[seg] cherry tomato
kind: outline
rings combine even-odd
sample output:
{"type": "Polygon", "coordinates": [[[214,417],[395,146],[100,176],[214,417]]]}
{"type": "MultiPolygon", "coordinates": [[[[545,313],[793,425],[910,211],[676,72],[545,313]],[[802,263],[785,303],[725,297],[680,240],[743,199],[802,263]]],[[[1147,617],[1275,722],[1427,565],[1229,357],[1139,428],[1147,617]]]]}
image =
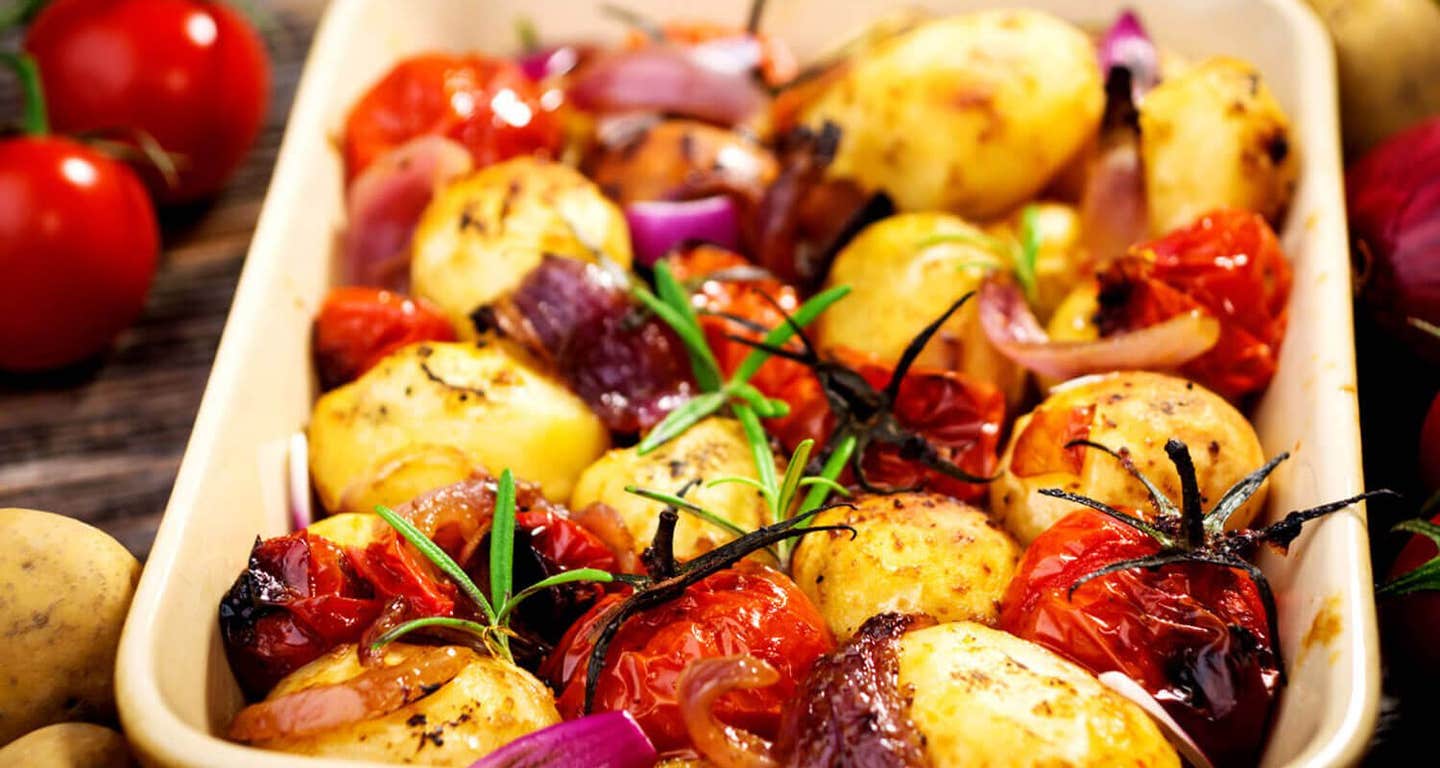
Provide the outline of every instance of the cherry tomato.
{"type": "Polygon", "coordinates": [[[329,292],[315,321],[312,346],[317,372],[323,387],[329,389],[356,379],[392,352],[411,343],[426,341],[452,341],[456,338],[453,326],[444,315],[424,302],[382,289],[363,287],[340,287],[329,292]]]}
{"type": "MultiPolygon", "coordinates": [[[[695,659],[747,654],[768,662],[780,672],[779,682],[767,688],[728,692],[713,709],[720,720],[773,740],[779,731],[781,715],[815,660],[835,647],[821,617],[796,585],[778,571],[748,562],[714,574],[689,587],[681,597],[627,619],[611,643],[595,694],[594,711],[628,710],[635,717],[660,752],[691,747],[676,697],[678,679],[688,664],[695,659]]],[[[562,690],[557,705],[567,719],[582,715],[587,661],[591,651],[591,633],[622,596],[614,593],[598,603],[572,626],[540,672],[562,690]]]]}
{"type": "Polygon", "coordinates": [[[1228,398],[1237,399],[1264,389],[1274,375],[1286,326],[1286,310],[1292,271],[1273,231],[1260,214],[1239,210],[1217,210],[1157,240],[1132,247],[1131,252],[1100,273],[1100,323],[1102,334],[1146,327],[1194,309],[1202,309],[1221,321],[1221,334],[1216,346],[1182,368],[1183,374],[1228,398]]]}
{"type": "Polygon", "coordinates": [[[432,565],[409,545],[392,529],[387,529],[383,534],[363,548],[349,547],[346,553],[360,578],[369,583],[375,595],[383,600],[402,597],[409,605],[411,611],[420,616],[448,616],[454,612],[456,590],[453,584],[440,578],[432,565]]]}
{"type": "Polygon", "coordinates": [[[347,117],[343,147],[348,180],[352,178],[382,154],[416,137],[430,134],[446,136],[468,147],[479,167],[529,153],[557,156],[562,142],[561,124],[549,95],[544,93],[513,62],[473,55],[461,56],[433,53],[402,60],[357,102],[347,117]]]}
{"type": "Polygon", "coordinates": [[[257,137],[267,112],[270,84],[269,66],[263,42],[245,18],[224,3],[199,0],[55,0],[44,7],[26,34],[25,47],[39,63],[54,129],[63,133],[98,132],[129,141],[134,129],[150,134],[164,150],[177,156],[178,187],[156,186],[160,199],[168,202],[187,201],[210,195],[225,184],[257,137]]]}
{"type": "Polygon", "coordinates": [[[1183,564],[1123,571],[1095,578],[1070,591],[1080,578],[1121,560],[1156,554],[1159,545],[1147,535],[1096,511],[1080,510],[1066,516],[1035,540],[1024,554],[1004,599],[999,626],[1013,634],[1048,647],[1096,673],[1117,670],[1136,680],[1156,698],[1217,765],[1252,765],[1257,761],[1280,676],[1264,605],[1253,581],[1240,571],[1204,565],[1183,564]]]}
{"type": "Polygon", "coordinates": [[[99,353],[140,314],[157,263],[159,238],[154,210],[142,184],[127,167],[73,141],[57,137],[23,137],[0,142],[0,277],[0,368],[21,371],[46,369],[73,363],[99,353]]]}

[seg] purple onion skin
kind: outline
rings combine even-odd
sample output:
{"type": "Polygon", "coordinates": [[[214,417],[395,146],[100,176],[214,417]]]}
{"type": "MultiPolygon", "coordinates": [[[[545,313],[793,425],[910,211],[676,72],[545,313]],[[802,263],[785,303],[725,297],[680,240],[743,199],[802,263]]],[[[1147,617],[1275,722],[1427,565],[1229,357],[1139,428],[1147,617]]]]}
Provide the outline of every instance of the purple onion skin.
{"type": "Polygon", "coordinates": [[[1159,82],[1159,55],[1156,47],[1133,10],[1127,9],[1120,14],[1102,38],[1099,45],[1099,61],[1103,75],[1107,77],[1113,67],[1122,66],[1130,71],[1134,98],[1137,102],[1147,91],[1159,82]]]}
{"type": "Polygon", "coordinates": [[[1346,177],[1347,200],[1352,238],[1360,271],[1358,279],[1363,306],[1382,328],[1402,339],[1417,354],[1440,362],[1440,339],[1413,326],[1412,318],[1440,326],[1440,116],[1391,137],[1351,166],[1346,177]]]}
{"type": "Polygon", "coordinates": [[[692,201],[652,201],[633,203],[625,207],[624,213],[629,227],[636,261],[644,267],[651,267],[676,247],[690,241],[705,241],[733,250],[739,245],[739,219],[735,204],[730,197],[724,194],[692,201]]]}
{"type": "Polygon", "coordinates": [[[472,764],[469,768],[651,768],[659,758],[654,748],[629,712],[618,711],[592,715],[558,724],[524,736],[472,764]]]}

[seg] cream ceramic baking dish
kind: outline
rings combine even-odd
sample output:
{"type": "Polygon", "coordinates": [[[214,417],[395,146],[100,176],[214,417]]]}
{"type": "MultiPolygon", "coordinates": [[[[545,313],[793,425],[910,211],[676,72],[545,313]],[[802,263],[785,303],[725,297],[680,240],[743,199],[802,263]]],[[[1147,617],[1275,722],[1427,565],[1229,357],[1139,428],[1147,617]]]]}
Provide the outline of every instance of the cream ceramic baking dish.
{"type": "MultiPolygon", "coordinates": [[[[285,531],[283,454],[286,437],[304,425],[315,392],[307,347],[311,317],[331,281],[330,253],[342,218],[341,163],[331,144],[348,104],[401,56],[427,49],[510,51],[515,45],[512,20],[523,12],[553,39],[615,36],[620,31],[588,0],[335,0],[317,34],[271,186],[194,431],[122,640],[117,677],[120,712],[130,739],[147,764],[214,768],[356,765],[259,751],[226,742],[216,735],[243,702],[224,658],[216,622],[217,601],[242,567],[255,536],[285,531]]],[[[1295,123],[1303,162],[1298,192],[1281,236],[1296,265],[1290,327],[1277,376],[1254,417],[1267,452],[1295,451],[1274,479],[1271,515],[1356,493],[1362,486],[1353,355],[1349,281],[1332,52],[1320,24],[1298,0],[1158,0],[1144,4],[1144,21],[1161,44],[1185,54],[1232,53],[1254,61],[1295,123]]],[[[1281,637],[1291,676],[1264,759],[1265,766],[1335,766],[1358,761],[1372,729],[1378,704],[1379,664],[1363,507],[1315,523],[1283,559],[1271,557],[1263,563],[1278,593],[1281,637]]],[[[765,25],[791,43],[803,58],[848,35],[893,5],[886,0],[772,0],[765,25]]],[[[1046,9],[1083,24],[1098,27],[1113,17],[1123,0],[936,1],[921,4],[940,12],[1016,4],[1046,9]]],[[[700,6],[655,0],[627,0],[626,6],[660,17],[688,14],[742,20],[749,0],[713,0],[700,6]]]]}

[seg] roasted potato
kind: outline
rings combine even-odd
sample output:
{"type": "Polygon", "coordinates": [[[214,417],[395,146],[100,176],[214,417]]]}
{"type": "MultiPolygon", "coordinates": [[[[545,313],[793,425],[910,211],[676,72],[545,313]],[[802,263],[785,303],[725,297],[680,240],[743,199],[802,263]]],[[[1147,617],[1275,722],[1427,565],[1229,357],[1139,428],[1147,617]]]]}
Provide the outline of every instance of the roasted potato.
{"type": "Polygon", "coordinates": [[[101,726],[87,723],[70,722],[51,725],[31,732],[0,748],[0,765],[30,768],[129,768],[135,765],[125,738],[118,732],[101,726]]]}
{"type": "Polygon", "coordinates": [[[46,512],[12,508],[0,510],[0,537],[6,544],[0,551],[0,687],[0,745],[43,726],[68,720],[113,719],[115,715],[113,682],[117,645],[141,569],[135,557],[111,536],[78,520],[46,512]]]}
{"type": "MultiPolygon", "coordinates": [[[[848,348],[893,363],[913,337],[947,310],[951,303],[977,288],[988,272],[1011,257],[990,236],[956,216],[935,212],[898,214],[867,227],[838,254],[827,279],[827,285],[848,285],[852,292],[816,321],[815,339],[822,349],[848,348]]],[[[972,301],[949,319],[915,363],[919,366],[960,371],[995,385],[1014,403],[1023,389],[1024,372],[1000,354],[989,342],[979,324],[976,305],[972,301]]]]}
{"type": "MultiPolygon", "coordinates": [[[[1028,544],[1063,516],[1081,507],[1072,503],[1039,494],[1040,489],[1057,487],[1146,514],[1154,512],[1144,487],[1114,458],[1096,450],[1062,447],[1078,435],[1127,454],[1140,470],[1177,504],[1181,497],[1178,476],[1163,446],[1172,437],[1187,443],[1196,468],[1203,503],[1209,503],[1264,462],[1263,451],[1253,427],[1229,402],[1199,385],[1177,377],[1148,372],[1124,372],[1078,378],[1056,388],[1034,411],[1018,418],[1001,462],[1002,475],[990,485],[991,513],[1023,544],[1028,544]],[[1069,429],[1073,423],[1084,435],[1069,429]]],[[[1231,528],[1246,526],[1263,507],[1267,490],[1264,486],[1230,520],[1231,528]]]]}
{"type": "Polygon", "coordinates": [[[580,472],[607,449],[609,436],[599,420],[580,399],[545,374],[521,350],[506,342],[489,339],[474,343],[425,343],[410,345],[389,356],[356,381],[325,394],[316,403],[308,429],[312,477],[323,506],[331,512],[372,512],[374,504],[398,505],[423,492],[464,479],[478,469],[497,473],[509,467],[518,477],[539,484],[550,500],[567,499],[580,472]]]}
{"type": "Polygon", "coordinates": [[[1213,57],[1162,81],[1139,105],[1141,152],[1152,235],[1159,235],[1189,224],[1205,213],[1220,207],[1236,207],[1256,211],[1276,224],[1290,201],[1296,182],[1298,160],[1289,120],[1255,69],[1247,63],[1230,57],[1213,57]]]}
{"type": "Polygon", "coordinates": [[[837,640],[849,638],[869,617],[883,612],[926,613],[942,621],[970,620],[990,624],[998,620],[1000,600],[1013,574],[1020,552],[1015,542],[982,511],[946,496],[930,493],[903,493],[892,495],[864,495],[850,500],[854,507],[839,506],[823,511],[813,520],[816,525],[849,525],[856,531],[853,539],[845,530],[814,533],[801,540],[791,559],[792,578],[817,607],[837,640]]]}
{"type": "MultiPolygon", "coordinates": [[[[763,525],[767,508],[756,488],[734,482],[707,488],[709,482],[729,475],[756,479],[755,464],[741,426],[733,419],[714,417],[699,422],[686,432],[643,457],[633,447],[610,451],[582,472],[570,501],[570,509],[580,510],[599,501],[615,509],[632,535],[637,555],[651,543],[663,505],[625,491],[627,485],[674,494],[690,481],[700,481],[685,498],[748,531],[763,525]]],[[[682,511],[674,534],[674,550],[678,559],[690,559],[734,538],[726,530],[682,511]]]]}
{"type": "Polygon", "coordinates": [[[378,538],[390,526],[377,515],[367,512],[348,512],[334,515],[312,523],[306,527],[306,531],[329,541],[343,548],[353,547],[363,549],[378,538]]]}
{"type": "MultiPolygon", "coordinates": [[[[543,683],[517,666],[466,648],[452,647],[446,650],[470,660],[458,675],[428,695],[387,714],[317,733],[258,742],[259,747],[299,754],[394,763],[419,763],[436,766],[466,766],[517,738],[561,721],[552,693],[543,683]]],[[[266,700],[318,686],[338,683],[355,677],[369,669],[360,665],[355,646],[342,646],[290,674],[275,687],[266,700]]],[[[387,654],[387,661],[395,663],[404,646],[396,643],[387,654]]]]}
{"type": "Polygon", "coordinates": [[[588,179],[567,166],[527,157],[492,165],[458,181],[436,195],[420,219],[412,240],[411,280],[414,294],[433,302],[451,317],[462,335],[474,332],[469,313],[509,292],[547,253],[593,262],[599,253],[623,268],[631,263],[628,227],[619,209],[588,179]]]}
{"type": "Polygon", "coordinates": [[[898,657],[900,689],[910,701],[909,715],[923,735],[929,765],[935,768],[983,766],[1127,766],[1180,766],[1179,758],[1156,726],[1138,706],[1106,688],[1083,669],[1040,646],[973,622],[944,623],[910,632],[901,638],[898,657]]]}
{"type": "Polygon", "coordinates": [[[888,192],[902,210],[948,210],[970,218],[998,217],[1036,194],[1097,131],[1104,100],[1102,80],[1092,43],[1083,31],[1047,13],[1025,10],[987,10],[930,21],[857,54],[843,74],[804,112],[803,121],[813,128],[831,120],[841,128],[841,143],[830,172],[888,192]]]}

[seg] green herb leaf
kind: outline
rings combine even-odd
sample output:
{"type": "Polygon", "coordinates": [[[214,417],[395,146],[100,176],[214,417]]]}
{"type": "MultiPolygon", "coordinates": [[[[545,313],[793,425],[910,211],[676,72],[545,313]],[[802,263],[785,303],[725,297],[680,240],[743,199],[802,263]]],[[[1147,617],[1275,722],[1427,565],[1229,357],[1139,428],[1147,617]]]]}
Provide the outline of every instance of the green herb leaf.
{"type": "MultiPolygon", "coordinates": [[[[43,136],[49,132],[49,125],[45,99],[38,69],[33,58],[27,54],[0,50],[0,64],[12,70],[20,82],[23,101],[22,114],[22,130],[27,136],[43,136]]],[[[4,23],[15,23],[29,11],[27,4],[23,3],[14,10],[15,18],[4,23]]]]}
{"type": "Polygon", "coordinates": [[[799,484],[801,487],[822,486],[829,489],[832,492],[848,497],[851,495],[850,491],[844,486],[832,479],[820,476],[810,476],[802,479],[799,484]]]}
{"type": "Polygon", "coordinates": [[[428,617],[405,622],[387,631],[373,641],[369,647],[373,650],[377,650],[411,632],[420,629],[430,627],[444,627],[464,631],[475,635],[488,643],[494,633],[493,628],[471,621],[448,617],[428,617]]]}
{"type": "Polygon", "coordinates": [[[727,403],[727,392],[721,391],[704,393],[693,398],[673,410],[641,440],[636,449],[638,455],[643,456],[649,453],[682,434],[697,423],[712,415],[727,403]]]}
{"type": "MultiPolygon", "coordinates": [[[[795,334],[795,327],[805,327],[836,302],[848,295],[851,289],[848,285],[832,287],[815,295],[801,305],[791,317],[793,323],[783,323],[765,335],[763,339],[764,344],[771,347],[780,347],[789,341],[795,334]]],[[[731,382],[748,382],[770,356],[770,353],[762,349],[752,348],[735,372],[731,382]]]]}
{"type": "Polygon", "coordinates": [[[531,18],[520,14],[514,21],[515,30],[523,53],[532,54],[538,52],[541,48],[541,43],[537,28],[531,18]]]}
{"type": "Polygon", "coordinates": [[[502,606],[509,602],[513,584],[513,573],[514,541],[516,521],[516,495],[513,475],[508,468],[503,470],[498,482],[490,536],[490,566],[492,605],[502,606]]]}
{"type": "Polygon", "coordinates": [[[1440,327],[1423,319],[1415,317],[1410,317],[1406,320],[1411,326],[1434,336],[1440,339],[1440,327]]]}
{"type": "Polygon", "coordinates": [[[481,591],[459,565],[437,545],[430,540],[407,520],[384,505],[376,505],[375,510],[378,515],[394,528],[432,563],[453,580],[474,603],[481,608],[485,616],[493,623],[496,615],[490,603],[481,591]]]}
{"type": "Polygon", "coordinates": [[[763,493],[765,490],[764,486],[758,481],[752,478],[741,476],[727,476],[713,480],[706,484],[706,487],[714,487],[727,484],[742,484],[753,488],[763,493]]]}
{"type": "Polygon", "coordinates": [[[778,495],[777,512],[781,518],[788,517],[789,511],[804,475],[804,472],[814,445],[814,439],[806,439],[797,446],[787,465],[785,474],[780,483],[780,490],[778,495]]]}
{"type": "MultiPolygon", "coordinates": [[[[828,480],[834,483],[850,460],[857,446],[857,438],[853,435],[847,435],[836,447],[823,466],[820,474],[815,478],[828,480]]],[[[824,483],[814,482],[811,486],[795,516],[805,515],[817,509],[825,503],[832,489],[824,483]]]]}
{"type": "Polygon", "coordinates": [[[680,338],[690,356],[696,379],[703,391],[717,391],[720,387],[720,375],[718,366],[697,324],[689,321],[686,316],[648,290],[637,282],[630,287],[632,295],[673,329],[680,338]]]}
{"type": "Polygon", "coordinates": [[[737,537],[745,535],[747,531],[734,523],[715,513],[676,495],[633,486],[626,486],[625,491],[650,500],[659,502],[676,508],[723,529],[737,537]]]}
{"type": "Polygon", "coordinates": [[[687,343],[687,347],[698,361],[692,358],[692,364],[696,366],[697,380],[705,391],[712,391],[720,388],[722,378],[719,365],[706,341],[696,313],[691,303],[690,294],[675,276],[669,265],[662,261],[656,264],[654,271],[659,298],[672,308],[699,342],[692,345],[687,343]]]}
{"type": "Polygon", "coordinates": [[[776,473],[774,456],[771,451],[768,438],[758,416],[750,406],[736,403],[732,405],[732,409],[745,434],[751,450],[753,460],[756,467],[758,480],[765,489],[762,494],[772,513],[772,522],[779,522],[781,513],[778,507],[778,479],[776,473]]]}
{"type": "Polygon", "coordinates": [[[1015,263],[1015,276],[1029,302],[1034,304],[1037,294],[1037,263],[1040,246],[1040,233],[1038,223],[1039,208],[1032,204],[1025,207],[1022,212],[1019,232],[1020,246],[1015,263]]]}
{"type": "Polygon", "coordinates": [[[585,581],[600,583],[609,583],[616,580],[615,576],[603,570],[594,568],[581,568],[558,573],[537,582],[523,589],[507,602],[498,613],[499,624],[505,627],[511,614],[524,600],[552,587],[574,582],[585,581]]]}

